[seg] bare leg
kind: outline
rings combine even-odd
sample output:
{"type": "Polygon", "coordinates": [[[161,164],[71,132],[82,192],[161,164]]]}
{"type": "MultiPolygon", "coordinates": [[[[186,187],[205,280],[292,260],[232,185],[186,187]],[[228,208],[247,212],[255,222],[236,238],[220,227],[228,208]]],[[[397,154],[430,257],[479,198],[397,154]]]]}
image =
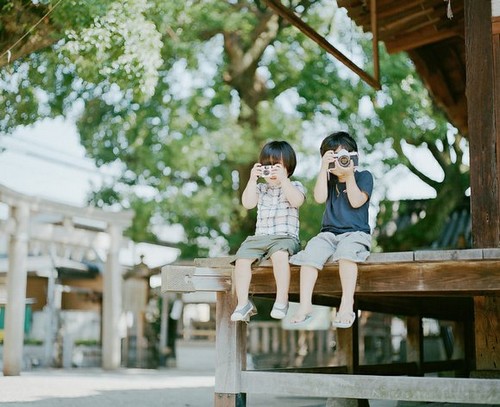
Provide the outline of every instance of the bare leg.
{"type": "Polygon", "coordinates": [[[300,303],[299,308],[296,313],[294,317],[292,318],[292,322],[299,322],[303,320],[306,315],[312,312],[312,297],[314,289],[315,284],[318,276],[318,269],[311,266],[302,265],[300,271],[300,303]]]}
{"type": "Polygon", "coordinates": [[[339,259],[339,272],[342,289],[342,296],[340,306],[338,312],[340,320],[350,319],[354,304],[354,295],[356,287],[358,268],[357,263],[350,261],[351,260],[339,259]]]}
{"type": "Polygon", "coordinates": [[[290,280],[290,268],[288,260],[289,258],[289,253],[286,251],[279,251],[271,254],[271,259],[273,266],[273,271],[276,283],[277,292],[276,295],[276,302],[284,305],[288,304],[288,296],[290,280]]]}
{"type": "Polygon", "coordinates": [[[248,302],[249,290],[251,279],[251,265],[256,259],[237,259],[235,264],[234,277],[234,282],[238,303],[236,308],[241,308],[245,306],[248,302]]]}

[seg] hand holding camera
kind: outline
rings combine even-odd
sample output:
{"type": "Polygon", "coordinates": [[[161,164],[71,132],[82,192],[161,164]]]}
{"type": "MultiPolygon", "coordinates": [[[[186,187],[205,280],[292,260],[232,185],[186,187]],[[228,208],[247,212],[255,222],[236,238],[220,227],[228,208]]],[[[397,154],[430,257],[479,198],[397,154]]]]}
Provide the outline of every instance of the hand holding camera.
{"type": "Polygon", "coordinates": [[[342,149],[330,157],[334,160],[329,162],[328,169],[330,172],[335,169],[340,167],[341,168],[348,168],[351,166],[351,162],[353,163],[353,167],[356,168],[358,165],[358,152],[349,152],[344,149],[342,149]]]}
{"type": "Polygon", "coordinates": [[[261,175],[259,175],[263,178],[267,178],[271,177],[273,173],[274,165],[261,165],[261,175]]]}
{"type": "Polygon", "coordinates": [[[288,177],[287,172],[287,171],[284,166],[280,163],[275,163],[277,164],[269,165],[261,165],[261,177],[267,179],[271,179],[276,180],[280,182],[288,177]]]}

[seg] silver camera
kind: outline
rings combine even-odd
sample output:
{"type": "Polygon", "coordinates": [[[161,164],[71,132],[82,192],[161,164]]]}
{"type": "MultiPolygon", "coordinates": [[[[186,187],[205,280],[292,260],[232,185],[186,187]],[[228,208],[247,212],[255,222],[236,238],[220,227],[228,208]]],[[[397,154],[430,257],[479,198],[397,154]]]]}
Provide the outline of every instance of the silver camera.
{"type": "Polygon", "coordinates": [[[262,165],[261,168],[262,170],[261,177],[266,178],[270,177],[271,175],[272,170],[274,166],[275,165],[262,165]]]}
{"type": "Polygon", "coordinates": [[[330,163],[329,165],[329,169],[334,169],[337,162],[341,168],[342,167],[346,168],[350,166],[350,162],[353,161],[355,167],[359,166],[358,165],[358,153],[356,152],[348,152],[347,150],[343,149],[338,152],[339,153],[334,154],[334,158],[336,158],[336,161],[330,163]]]}

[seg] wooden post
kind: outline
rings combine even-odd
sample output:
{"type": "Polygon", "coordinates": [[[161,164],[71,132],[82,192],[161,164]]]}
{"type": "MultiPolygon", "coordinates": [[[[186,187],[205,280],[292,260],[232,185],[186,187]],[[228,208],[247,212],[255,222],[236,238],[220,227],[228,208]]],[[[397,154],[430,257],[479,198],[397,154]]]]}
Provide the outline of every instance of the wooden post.
{"type": "Polygon", "coordinates": [[[419,316],[407,316],[407,325],[406,358],[407,362],[416,362],[420,371],[423,361],[423,337],[422,318],[419,316]]]}
{"type": "Polygon", "coordinates": [[[120,273],[119,252],[121,237],[121,228],[112,224],[108,229],[110,241],[103,279],[103,301],[102,342],[102,368],[110,370],[120,367],[121,359],[121,339],[119,335],[120,330],[119,327],[121,312],[122,277],[120,273]]]}
{"type": "Polygon", "coordinates": [[[354,346],[357,330],[352,329],[336,329],[337,345],[336,352],[338,352],[338,357],[339,365],[345,365],[347,368],[347,372],[352,374],[354,372],[355,362],[355,356],[357,356],[357,352],[355,351],[354,346]]]}
{"type": "Polygon", "coordinates": [[[246,405],[246,394],[241,393],[241,371],[246,370],[246,323],[242,322],[234,322],[230,321],[230,316],[236,304],[236,298],[234,294],[230,292],[217,292],[216,317],[216,357],[215,388],[214,403],[215,407],[242,407],[246,405]]]}
{"type": "Polygon", "coordinates": [[[165,362],[166,362],[167,351],[168,345],[167,346],[168,338],[168,321],[169,303],[168,305],[169,297],[169,293],[161,293],[162,304],[161,311],[160,335],[159,342],[159,349],[161,365],[162,367],[166,366],[165,362]]]}
{"type": "Polygon", "coordinates": [[[7,280],[7,298],[5,318],[5,330],[3,360],[3,372],[5,376],[17,376],[21,373],[23,350],[26,297],[27,271],[26,267],[28,252],[28,243],[29,205],[24,202],[19,202],[16,207],[11,207],[12,215],[15,222],[15,229],[10,238],[8,258],[9,262],[7,280]]]}
{"type": "Polygon", "coordinates": [[[475,297],[474,302],[475,316],[474,314],[476,337],[475,343],[476,355],[476,369],[480,372],[475,372],[475,376],[490,376],[492,371],[497,371],[496,377],[500,376],[500,353],[498,348],[500,341],[500,297],[485,297],[475,297]]]}
{"type": "MultiPolygon", "coordinates": [[[[336,329],[337,339],[337,350],[339,352],[339,364],[347,366],[347,372],[353,374],[359,366],[359,320],[357,317],[353,325],[350,329],[336,329]]],[[[333,398],[331,397],[327,399],[326,407],[364,407],[368,406],[368,401],[363,399],[341,398],[333,398]]],[[[354,311],[358,315],[358,310],[354,307],[354,311]]]]}
{"type": "Polygon", "coordinates": [[[466,91],[468,110],[468,120],[470,151],[471,205],[473,245],[477,247],[500,247],[500,125],[499,121],[500,91],[500,66],[496,65],[500,59],[499,34],[492,35],[492,9],[490,1],[465,0],[464,5],[466,53],[466,76],[467,80],[466,91]]]}
{"type": "MultiPolygon", "coordinates": [[[[470,144],[471,206],[473,245],[477,247],[500,247],[500,115],[499,111],[500,101],[500,33],[492,33],[492,1],[483,1],[465,0],[464,7],[466,51],[466,64],[469,140],[470,144]]],[[[476,370],[500,370],[498,351],[495,347],[500,341],[499,324],[498,297],[474,297],[475,349],[476,370]]]]}

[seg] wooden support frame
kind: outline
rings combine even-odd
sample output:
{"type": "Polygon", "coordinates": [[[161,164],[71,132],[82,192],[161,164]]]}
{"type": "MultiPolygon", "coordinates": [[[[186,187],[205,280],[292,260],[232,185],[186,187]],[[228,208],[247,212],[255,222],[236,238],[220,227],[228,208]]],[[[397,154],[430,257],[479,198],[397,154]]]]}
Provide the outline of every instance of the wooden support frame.
{"type": "Polygon", "coordinates": [[[280,0],[264,0],[270,8],[283,18],[296,27],[330,54],[336,58],[348,68],[359,76],[365,82],[377,90],[381,89],[379,69],[378,35],[376,11],[376,0],[370,0],[370,8],[372,28],[372,34],[374,75],[373,76],[362,69],[353,62],[310,26],[303,21],[294,13],[283,5],[280,0]]]}
{"type": "MultiPolygon", "coordinates": [[[[344,352],[341,359],[342,366],[313,369],[283,369],[272,371],[247,371],[245,367],[246,337],[246,323],[231,323],[230,316],[236,302],[231,280],[232,270],[231,257],[209,259],[196,259],[193,266],[168,265],[162,268],[162,291],[217,291],[216,376],[214,406],[219,407],[244,407],[247,393],[292,396],[338,398],[363,400],[368,399],[486,404],[491,404],[500,400],[500,380],[490,378],[447,378],[410,376],[453,369],[462,372],[470,372],[469,359],[460,357],[443,362],[427,362],[423,360],[421,314],[410,319],[410,362],[397,365],[373,366],[358,366],[357,356],[356,329],[341,330],[338,337],[344,352]]],[[[489,298],[497,298],[500,291],[500,248],[481,249],[379,253],[372,254],[367,262],[359,265],[359,283],[356,295],[375,296],[389,294],[396,296],[418,295],[427,300],[438,294],[446,296],[455,295],[472,298],[479,293],[487,294],[489,298]],[[371,277],[379,281],[372,286],[371,277]],[[463,276],[468,276],[464,283],[463,276]]],[[[255,294],[274,293],[271,262],[265,262],[254,269],[253,280],[263,280],[251,286],[250,293],[255,294]]],[[[337,266],[333,264],[326,264],[316,287],[327,294],[339,294],[337,266]],[[337,276],[329,279],[325,275],[337,276]]],[[[298,292],[297,275],[292,278],[291,292],[298,292]]],[[[292,274],[298,271],[298,267],[292,266],[292,274]]]]}

